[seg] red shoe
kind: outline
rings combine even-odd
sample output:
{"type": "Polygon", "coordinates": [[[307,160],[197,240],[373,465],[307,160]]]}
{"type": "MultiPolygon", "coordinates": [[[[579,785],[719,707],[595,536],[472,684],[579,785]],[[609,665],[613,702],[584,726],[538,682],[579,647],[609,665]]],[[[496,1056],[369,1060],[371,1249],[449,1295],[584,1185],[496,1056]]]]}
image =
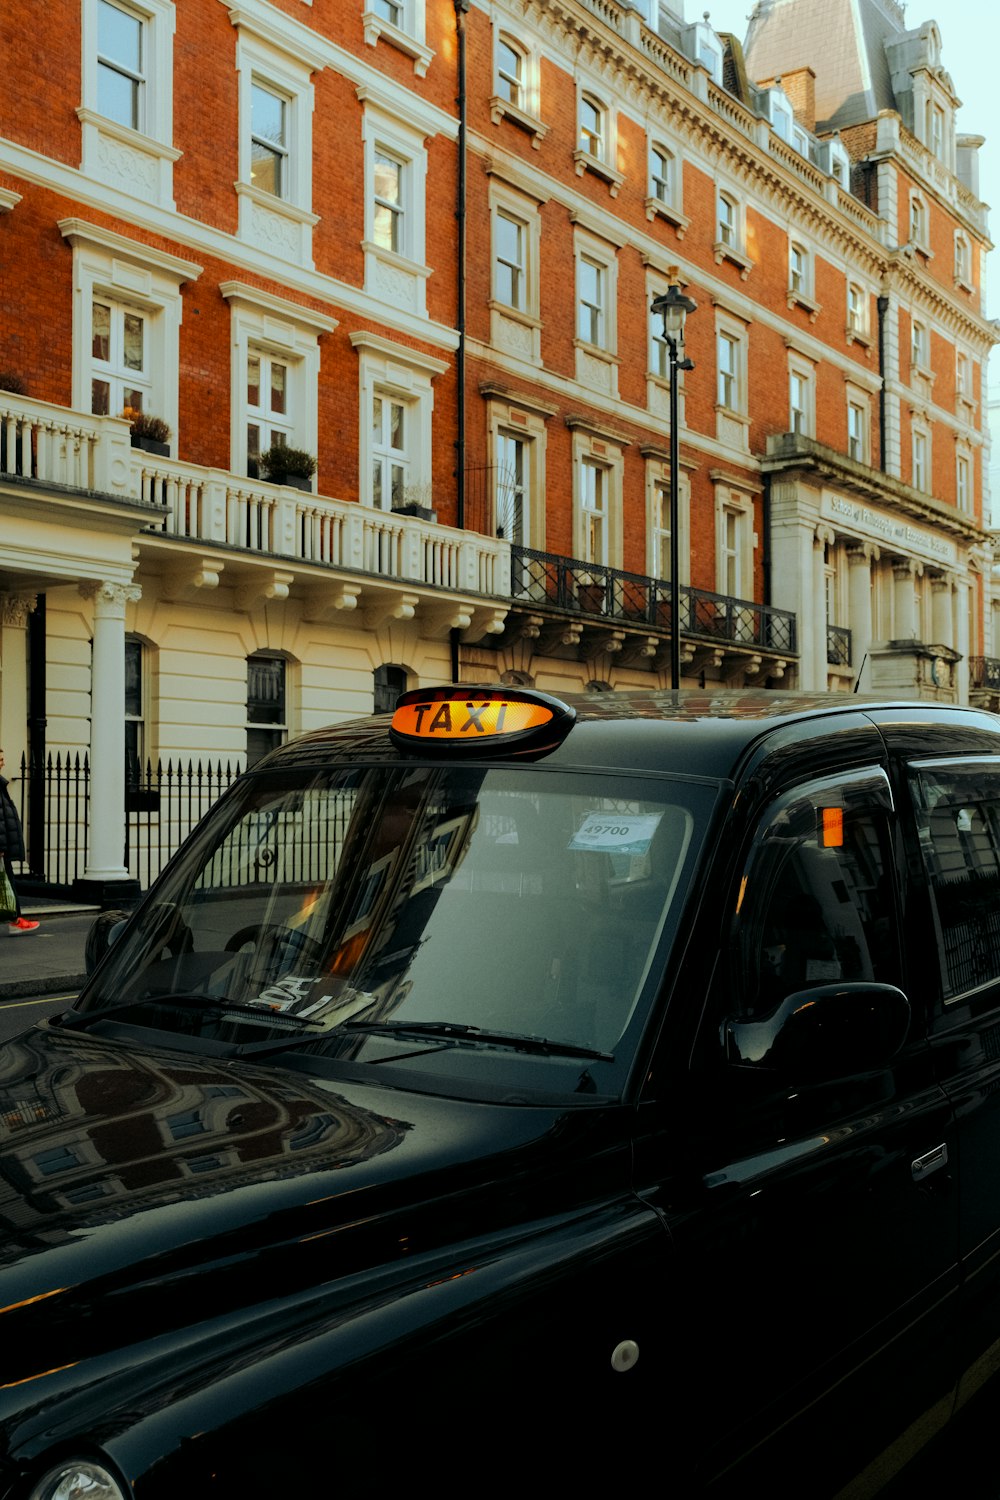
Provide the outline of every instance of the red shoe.
{"type": "Polygon", "coordinates": [[[38,921],[28,919],[21,917],[9,924],[9,929],[12,935],[37,929],[40,925],[38,921]]]}

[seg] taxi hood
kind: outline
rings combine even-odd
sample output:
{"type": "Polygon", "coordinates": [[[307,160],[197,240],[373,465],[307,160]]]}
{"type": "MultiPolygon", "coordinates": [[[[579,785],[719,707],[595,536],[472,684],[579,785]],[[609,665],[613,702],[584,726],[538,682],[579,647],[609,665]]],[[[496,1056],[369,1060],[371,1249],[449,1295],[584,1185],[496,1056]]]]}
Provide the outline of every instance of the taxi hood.
{"type": "Polygon", "coordinates": [[[533,1218],[572,1209],[616,1181],[621,1192],[628,1180],[627,1151],[614,1148],[618,1112],[602,1107],[560,1110],[473,1103],[310,1077],[277,1068],[114,1044],[84,1035],[40,1028],[7,1045],[1,1092],[7,1131],[0,1227],[0,1333],[4,1349],[5,1406],[14,1386],[88,1361],[120,1344],[160,1338],[185,1326],[248,1316],[263,1297],[293,1297],[343,1277],[354,1284],[368,1272],[384,1275],[415,1257],[481,1235],[518,1236],[533,1218]]]}

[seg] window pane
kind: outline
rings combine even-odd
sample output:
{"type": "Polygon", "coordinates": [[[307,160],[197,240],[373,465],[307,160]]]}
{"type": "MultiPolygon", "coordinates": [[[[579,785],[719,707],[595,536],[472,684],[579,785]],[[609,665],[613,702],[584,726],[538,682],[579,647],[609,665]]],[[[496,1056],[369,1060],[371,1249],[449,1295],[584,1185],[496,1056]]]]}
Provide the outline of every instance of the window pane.
{"type": "Polygon", "coordinates": [[[248,405],[255,407],[260,407],[260,388],[261,362],[259,357],[251,354],[248,358],[247,367],[247,395],[248,405]]]}
{"type": "Polygon", "coordinates": [[[110,387],[108,381],[94,380],[92,384],[92,413],[98,415],[109,415],[110,399],[110,387]]]}
{"type": "Polygon", "coordinates": [[[285,664],[283,660],[263,657],[250,657],[247,664],[248,672],[247,717],[252,723],[283,724],[285,719],[285,664]]]}
{"type": "Polygon", "coordinates": [[[138,17],[129,14],[106,0],[101,1],[98,17],[98,49],[101,57],[127,68],[135,73],[140,73],[142,64],[142,24],[138,17]]]}
{"type": "Polygon", "coordinates": [[[374,176],[375,192],[378,198],[388,203],[398,203],[400,199],[401,177],[401,164],[381,153],[376,152],[374,176]]]}
{"type": "Polygon", "coordinates": [[[271,362],[270,395],[270,408],[271,412],[283,414],[286,412],[286,398],[287,368],[280,363],[271,362]]]}
{"type": "Polygon", "coordinates": [[[258,139],[267,141],[276,146],[285,146],[285,101],[260,85],[254,84],[251,91],[252,133],[258,139]]]}
{"type": "Polygon", "coordinates": [[[404,427],[404,408],[401,403],[393,402],[391,406],[391,418],[390,447],[401,452],[405,448],[404,427]]]}
{"type": "Polygon", "coordinates": [[[383,504],[382,469],[382,461],[376,458],[373,463],[372,480],[372,493],[373,503],[376,508],[382,508],[383,504]]]}
{"type": "Polygon", "coordinates": [[[377,443],[381,443],[383,439],[382,429],[383,413],[383,402],[381,397],[375,396],[373,399],[373,417],[372,426],[373,438],[377,443]]]}
{"type": "Polygon", "coordinates": [[[251,181],[252,185],[275,196],[281,196],[281,158],[277,153],[265,145],[255,141],[251,145],[251,181]]]}
{"type": "Polygon", "coordinates": [[[391,465],[391,503],[394,509],[404,502],[404,482],[405,476],[404,469],[398,465],[391,465]]]}
{"type": "Polygon", "coordinates": [[[138,129],[138,85],[135,80],[103,64],[98,65],[98,111],[108,119],[133,129],[138,129]]]}
{"type": "Polygon", "coordinates": [[[124,330],[123,349],[124,365],[126,369],[142,370],[144,366],[143,349],[143,320],[139,315],[126,313],[124,317],[124,330]]]}
{"type": "Polygon", "coordinates": [[[94,358],[106,361],[110,358],[110,346],[111,312],[108,306],[95,302],[92,311],[93,334],[92,339],[92,353],[94,358]]]}

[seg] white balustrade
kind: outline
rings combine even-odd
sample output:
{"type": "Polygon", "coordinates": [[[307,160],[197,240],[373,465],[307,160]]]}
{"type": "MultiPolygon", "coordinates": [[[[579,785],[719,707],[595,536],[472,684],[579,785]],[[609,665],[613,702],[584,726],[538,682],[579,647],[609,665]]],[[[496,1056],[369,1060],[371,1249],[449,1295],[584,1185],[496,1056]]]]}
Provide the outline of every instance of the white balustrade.
{"type": "Polygon", "coordinates": [[[231,547],[450,590],[507,597],[510,578],[509,543],[501,539],[455,529],[413,517],[254,480],[131,448],[128,423],[122,418],[91,416],[0,390],[0,474],[140,500],[156,510],[143,529],[191,541],[225,543],[231,547]]]}

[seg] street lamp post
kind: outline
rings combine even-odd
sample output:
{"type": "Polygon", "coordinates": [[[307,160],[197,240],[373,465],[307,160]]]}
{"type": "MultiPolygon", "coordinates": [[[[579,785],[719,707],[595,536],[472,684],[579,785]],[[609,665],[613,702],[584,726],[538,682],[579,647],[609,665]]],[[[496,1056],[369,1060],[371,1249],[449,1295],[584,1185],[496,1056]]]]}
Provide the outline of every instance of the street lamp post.
{"type": "Polygon", "coordinates": [[[697,304],[683,293],[678,285],[672,283],[665,293],[654,297],[651,304],[651,312],[662,317],[664,339],[668,347],[669,366],[670,475],[669,480],[670,560],[670,646],[671,688],[677,690],[680,684],[680,601],[679,578],[679,495],[678,372],[694,369],[693,362],[682,354],[686,315],[695,311],[697,304]]]}

